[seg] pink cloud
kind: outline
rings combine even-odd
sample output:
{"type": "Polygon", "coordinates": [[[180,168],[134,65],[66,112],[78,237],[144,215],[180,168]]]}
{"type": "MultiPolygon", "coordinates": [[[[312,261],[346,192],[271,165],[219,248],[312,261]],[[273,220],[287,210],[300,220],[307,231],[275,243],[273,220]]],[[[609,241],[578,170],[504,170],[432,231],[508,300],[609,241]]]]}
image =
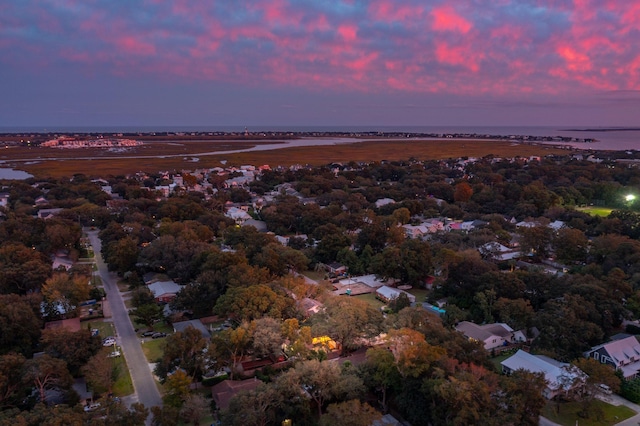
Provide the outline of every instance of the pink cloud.
{"type": "Polygon", "coordinates": [[[592,65],[590,59],[587,55],[577,51],[569,46],[559,46],[556,50],[559,55],[564,59],[567,64],[567,68],[572,71],[587,71],[591,69],[592,65]]]}
{"type": "Polygon", "coordinates": [[[375,21],[390,22],[396,21],[399,22],[414,22],[425,14],[425,8],[422,6],[403,4],[401,2],[385,0],[373,0],[368,7],[368,13],[375,21]]]}
{"type": "Polygon", "coordinates": [[[437,31],[452,31],[464,34],[468,33],[473,28],[473,24],[457,13],[454,8],[449,5],[445,5],[435,8],[431,12],[431,16],[433,20],[432,28],[437,31]]]}
{"type": "Polygon", "coordinates": [[[358,29],[356,25],[346,24],[342,24],[344,25],[339,26],[337,31],[340,36],[346,41],[350,42],[355,41],[357,37],[357,33],[358,29]]]}
{"type": "Polygon", "coordinates": [[[477,72],[479,70],[479,66],[475,57],[466,48],[458,46],[451,46],[444,42],[436,42],[436,48],[435,53],[438,61],[445,64],[459,66],[467,69],[473,72],[477,72]]]}
{"type": "Polygon", "coordinates": [[[153,55],[156,53],[156,49],[154,45],[143,41],[138,39],[133,36],[123,36],[116,39],[115,43],[119,50],[124,50],[127,54],[140,55],[153,55]]]}

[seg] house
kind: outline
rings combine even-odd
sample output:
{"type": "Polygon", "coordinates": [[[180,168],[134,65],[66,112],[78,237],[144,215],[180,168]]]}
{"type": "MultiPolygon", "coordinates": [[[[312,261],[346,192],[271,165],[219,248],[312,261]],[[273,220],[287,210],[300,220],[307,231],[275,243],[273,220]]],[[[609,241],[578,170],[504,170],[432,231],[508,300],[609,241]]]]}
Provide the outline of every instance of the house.
{"type": "Polygon", "coordinates": [[[501,362],[503,374],[510,374],[518,370],[523,370],[535,373],[542,373],[547,383],[547,385],[543,392],[544,398],[551,399],[560,394],[565,394],[576,390],[584,386],[587,377],[586,374],[576,367],[566,363],[562,363],[551,358],[541,355],[533,355],[519,349],[514,355],[501,362]]]}
{"type": "Polygon", "coordinates": [[[216,407],[221,410],[224,410],[228,408],[230,400],[238,393],[242,391],[253,391],[263,382],[254,377],[253,379],[239,381],[225,380],[215,385],[211,388],[212,394],[212,398],[216,404],[216,407]]]}
{"type": "Polygon", "coordinates": [[[386,303],[387,303],[399,297],[403,293],[407,295],[407,297],[412,304],[416,301],[415,296],[403,290],[391,287],[385,286],[380,286],[376,291],[376,297],[386,303]]]}
{"type": "Polygon", "coordinates": [[[158,302],[165,302],[167,303],[172,300],[176,296],[177,292],[181,290],[182,286],[179,285],[173,281],[157,281],[147,286],[154,296],[154,299],[158,302]]]}
{"type": "Polygon", "coordinates": [[[514,250],[501,244],[497,242],[489,242],[478,248],[478,250],[483,257],[492,259],[500,261],[512,260],[521,257],[521,252],[518,250],[514,250]]]}
{"type": "Polygon", "coordinates": [[[61,208],[54,208],[50,209],[40,209],[37,213],[37,217],[41,219],[49,219],[53,217],[59,213],[64,209],[61,208]]]}
{"type": "Polygon", "coordinates": [[[259,232],[267,232],[268,230],[267,224],[263,221],[251,218],[246,220],[242,223],[243,228],[244,227],[249,226],[253,226],[259,232]]]}
{"type": "Polygon", "coordinates": [[[306,317],[308,317],[321,311],[323,307],[323,304],[317,300],[306,297],[298,301],[298,308],[303,312],[306,317]]]}
{"type": "Polygon", "coordinates": [[[232,219],[238,223],[242,223],[252,218],[247,212],[237,207],[230,207],[224,215],[232,219]]]}
{"type": "Polygon", "coordinates": [[[0,194],[0,207],[8,207],[9,197],[10,199],[10,194],[5,192],[1,193],[0,194]]]}
{"type": "Polygon", "coordinates": [[[635,378],[640,371],[640,345],[635,336],[628,336],[630,337],[606,343],[592,348],[583,355],[588,358],[592,358],[604,364],[610,365],[617,370],[621,371],[625,379],[635,378]]]}
{"type": "Polygon", "coordinates": [[[173,328],[174,332],[184,332],[187,328],[191,327],[201,332],[202,336],[207,339],[211,338],[211,334],[209,330],[198,318],[194,320],[185,321],[177,322],[173,323],[173,328]]]}
{"type": "Polygon", "coordinates": [[[339,275],[343,274],[347,272],[347,267],[337,262],[333,262],[326,265],[325,264],[325,268],[328,273],[332,273],[338,275],[339,275]]]}
{"type": "Polygon", "coordinates": [[[514,343],[526,342],[526,337],[522,331],[515,331],[505,323],[499,323],[480,325],[466,321],[461,321],[455,328],[470,340],[478,341],[483,343],[485,349],[488,350],[514,343]]]}
{"type": "Polygon", "coordinates": [[[386,205],[392,204],[396,203],[394,202],[396,201],[390,198],[382,198],[375,201],[375,207],[378,208],[382,207],[386,205]]]}

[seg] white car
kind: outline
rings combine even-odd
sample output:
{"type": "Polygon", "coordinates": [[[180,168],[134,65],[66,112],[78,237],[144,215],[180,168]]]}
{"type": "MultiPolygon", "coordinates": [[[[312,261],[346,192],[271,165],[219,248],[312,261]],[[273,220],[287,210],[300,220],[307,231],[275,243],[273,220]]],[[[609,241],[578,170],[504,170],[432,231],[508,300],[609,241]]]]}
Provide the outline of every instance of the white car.
{"type": "Polygon", "coordinates": [[[116,341],[114,337],[108,337],[103,340],[103,346],[110,346],[115,345],[116,341]]]}
{"type": "Polygon", "coordinates": [[[121,352],[117,350],[112,352],[106,357],[112,358],[119,357],[121,356],[121,352]]]}

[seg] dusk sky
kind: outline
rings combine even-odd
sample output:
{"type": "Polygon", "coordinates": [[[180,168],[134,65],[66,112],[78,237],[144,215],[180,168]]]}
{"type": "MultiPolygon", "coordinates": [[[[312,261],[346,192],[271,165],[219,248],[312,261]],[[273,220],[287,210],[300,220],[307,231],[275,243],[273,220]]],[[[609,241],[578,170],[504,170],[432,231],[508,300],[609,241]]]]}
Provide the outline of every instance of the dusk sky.
{"type": "Polygon", "coordinates": [[[387,0],[225,0],[5,0],[0,3],[0,127],[95,126],[347,126],[505,126],[512,125],[561,126],[640,126],[640,0],[469,0],[465,1],[387,0]]]}

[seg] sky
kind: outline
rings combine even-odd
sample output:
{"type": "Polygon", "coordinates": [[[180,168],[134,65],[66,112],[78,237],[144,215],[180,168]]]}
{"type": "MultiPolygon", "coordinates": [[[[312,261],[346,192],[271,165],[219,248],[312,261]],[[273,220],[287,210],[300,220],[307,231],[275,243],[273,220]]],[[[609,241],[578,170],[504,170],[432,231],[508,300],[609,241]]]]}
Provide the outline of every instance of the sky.
{"type": "Polygon", "coordinates": [[[3,0],[0,4],[0,127],[109,126],[306,126],[640,126],[640,0],[257,0],[3,0]]]}

